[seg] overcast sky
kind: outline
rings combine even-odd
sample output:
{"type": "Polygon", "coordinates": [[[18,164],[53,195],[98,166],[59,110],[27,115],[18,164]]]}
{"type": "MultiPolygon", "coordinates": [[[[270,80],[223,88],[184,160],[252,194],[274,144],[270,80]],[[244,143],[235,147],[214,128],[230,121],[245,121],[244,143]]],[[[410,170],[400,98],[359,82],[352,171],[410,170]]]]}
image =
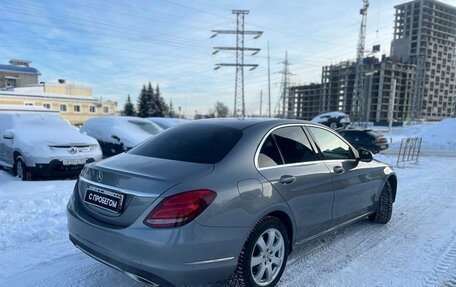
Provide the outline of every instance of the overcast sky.
{"type": "MultiPolygon", "coordinates": [[[[172,101],[175,108],[180,107],[187,116],[193,116],[194,112],[204,113],[214,106],[216,101],[221,101],[233,109],[235,69],[230,67],[213,70],[215,63],[230,63],[235,61],[234,52],[221,52],[212,56],[213,46],[235,46],[235,37],[231,35],[220,35],[211,39],[211,29],[235,29],[236,21],[231,9],[247,9],[251,12],[246,17],[246,29],[265,31],[259,39],[246,38],[246,47],[257,47],[263,49],[255,56],[246,56],[245,63],[259,63],[257,70],[245,72],[246,114],[258,113],[262,89],[266,106],[267,88],[267,41],[270,43],[271,64],[272,108],[276,107],[279,91],[285,51],[288,51],[292,83],[299,84],[321,81],[321,66],[355,58],[360,19],[359,10],[363,1],[347,0],[287,0],[277,1],[253,0],[217,1],[195,0],[190,1],[176,0],[107,0],[103,1],[81,0],[38,1],[16,0],[2,0],[0,6],[2,21],[0,28],[0,63],[6,64],[10,58],[27,59],[42,73],[40,81],[55,82],[61,77],[72,83],[92,86],[94,96],[118,101],[122,108],[128,93],[135,102],[142,84],[151,81],[154,86],[158,83],[166,102],[172,101]]],[[[393,30],[394,10],[393,6],[407,1],[389,0],[371,0],[369,6],[366,50],[374,44],[381,44],[382,53],[389,54],[393,30]]],[[[456,5],[456,0],[445,0],[447,4],[456,5]]]]}

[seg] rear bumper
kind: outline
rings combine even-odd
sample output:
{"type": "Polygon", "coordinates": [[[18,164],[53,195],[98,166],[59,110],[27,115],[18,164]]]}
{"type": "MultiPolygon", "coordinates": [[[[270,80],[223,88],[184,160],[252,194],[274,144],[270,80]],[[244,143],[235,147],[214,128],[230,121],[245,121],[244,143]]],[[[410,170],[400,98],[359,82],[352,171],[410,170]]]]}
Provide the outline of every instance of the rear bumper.
{"type": "Polygon", "coordinates": [[[147,227],[139,220],[130,226],[124,228],[108,225],[93,218],[78,207],[74,200],[70,200],[67,211],[70,240],[79,248],[99,261],[125,273],[136,280],[156,284],[160,286],[171,286],[212,282],[226,278],[233,273],[237,265],[238,257],[249,232],[248,228],[238,228],[208,227],[200,225],[194,221],[180,228],[169,228],[155,229],[147,227]]]}
{"type": "Polygon", "coordinates": [[[94,250],[80,242],[70,235],[69,234],[69,239],[75,246],[88,255],[100,262],[113,268],[126,274],[136,280],[142,282],[147,283],[153,286],[171,286],[173,285],[169,282],[152,274],[115,260],[100,253],[94,250]]]}

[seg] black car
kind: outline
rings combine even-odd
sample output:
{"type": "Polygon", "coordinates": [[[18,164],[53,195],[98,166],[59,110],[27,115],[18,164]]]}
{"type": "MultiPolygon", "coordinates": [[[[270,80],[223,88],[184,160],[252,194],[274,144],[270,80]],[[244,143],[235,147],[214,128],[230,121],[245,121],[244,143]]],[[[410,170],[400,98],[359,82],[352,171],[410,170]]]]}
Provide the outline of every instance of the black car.
{"type": "Polygon", "coordinates": [[[363,148],[368,150],[374,153],[377,153],[388,148],[389,144],[387,138],[384,137],[384,135],[378,132],[371,130],[345,129],[336,131],[341,135],[348,141],[356,148],[363,148]]]}

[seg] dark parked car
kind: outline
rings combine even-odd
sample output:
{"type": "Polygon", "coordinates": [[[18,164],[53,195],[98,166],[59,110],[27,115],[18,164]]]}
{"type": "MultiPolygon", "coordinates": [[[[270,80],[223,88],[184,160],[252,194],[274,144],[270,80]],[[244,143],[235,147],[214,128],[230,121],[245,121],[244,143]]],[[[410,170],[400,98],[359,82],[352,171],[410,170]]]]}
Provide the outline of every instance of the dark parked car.
{"type": "MultiPolygon", "coordinates": [[[[136,280],[162,286],[197,284],[231,277],[230,283],[235,286],[275,286],[282,276],[289,255],[295,244],[300,244],[350,223],[368,217],[372,222],[386,223],[390,220],[396,195],[397,180],[393,169],[388,165],[372,159],[372,154],[365,150],[356,150],[334,131],[321,125],[303,121],[268,119],[213,119],[196,121],[168,129],[125,153],[87,166],[83,170],[67,207],[69,238],[78,248],[99,261],[125,273],[136,280]]],[[[380,239],[382,229],[378,229],[380,239]]]]}
{"type": "Polygon", "coordinates": [[[378,132],[371,130],[344,129],[336,131],[341,135],[351,144],[356,148],[363,148],[368,150],[374,153],[377,153],[388,148],[389,146],[387,138],[384,137],[384,135],[378,132]]]}
{"type": "Polygon", "coordinates": [[[334,130],[338,128],[344,128],[350,125],[351,123],[349,116],[342,112],[336,111],[334,112],[330,112],[321,114],[313,118],[311,121],[315,123],[319,123],[329,127],[334,130]]]}
{"type": "Polygon", "coordinates": [[[80,129],[80,132],[88,135],[96,139],[100,144],[104,157],[108,157],[119,154],[132,148],[141,142],[161,132],[163,130],[159,126],[145,119],[134,117],[108,116],[102,117],[95,117],[86,121],[80,129]]]}

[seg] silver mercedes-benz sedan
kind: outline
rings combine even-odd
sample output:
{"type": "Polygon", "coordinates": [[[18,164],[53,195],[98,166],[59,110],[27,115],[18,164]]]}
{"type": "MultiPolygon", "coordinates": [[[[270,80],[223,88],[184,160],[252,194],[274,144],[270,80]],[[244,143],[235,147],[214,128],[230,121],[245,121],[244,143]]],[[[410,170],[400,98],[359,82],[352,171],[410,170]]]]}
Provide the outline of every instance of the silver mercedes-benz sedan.
{"type": "Polygon", "coordinates": [[[228,283],[237,286],[275,286],[284,271],[288,256],[294,245],[303,243],[356,220],[367,218],[376,223],[386,223],[390,220],[396,195],[397,177],[390,166],[372,159],[372,154],[365,150],[356,150],[340,136],[325,126],[303,121],[269,119],[212,119],[192,122],[173,127],[146,141],[126,153],[86,166],[80,176],[68,205],[68,224],[70,239],[78,248],[101,262],[125,273],[136,280],[159,286],[185,285],[229,278],[228,283]]]}

